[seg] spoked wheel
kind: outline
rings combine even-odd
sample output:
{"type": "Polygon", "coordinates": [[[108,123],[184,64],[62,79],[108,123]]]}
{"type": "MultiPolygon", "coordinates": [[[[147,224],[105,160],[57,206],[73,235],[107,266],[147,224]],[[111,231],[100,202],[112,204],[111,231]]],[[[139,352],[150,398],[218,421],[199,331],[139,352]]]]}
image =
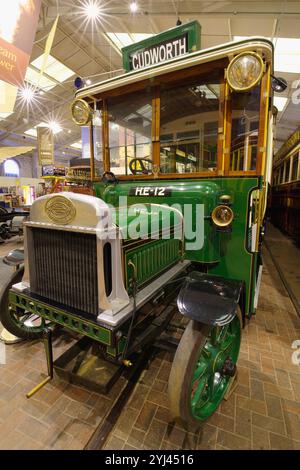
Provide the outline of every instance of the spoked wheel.
{"type": "Polygon", "coordinates": [[[5,286],[0,301],[0,321],[5,329],[10,333],[15,336],[22,339],[31,340],[40,338],[45,327],[45,323],[44,320],[30,313],[25,313],[23,309],[9,310],[9,291],[12,285],[21,282],[24,272],[24,268],[21,268],[15,272],[5,286]]]}
{"type": "Polygon", "coordinates": [[[188,423],[198,423],[204,421],[214,413],[222,401],[230,383],[230,379],[234,376],[241,342],[241,315],[239,311],[237,316],[228,325],[221,327],[211,327],[194,321],[190,321],[181,339],[175,355],[170,375],[168,388],[169,393],[170,409],[173,418],[188,423]]]}

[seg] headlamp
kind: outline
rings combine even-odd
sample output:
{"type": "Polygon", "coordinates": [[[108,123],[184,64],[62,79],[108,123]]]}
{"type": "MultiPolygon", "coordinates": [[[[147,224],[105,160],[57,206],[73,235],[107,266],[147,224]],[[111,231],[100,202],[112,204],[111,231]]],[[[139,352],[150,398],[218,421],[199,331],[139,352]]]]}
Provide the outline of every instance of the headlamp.
{"type": "Polygon", "coordinates": [[[244,52],[233,58],[228,67],[227,72],[227,80],[229,85],[232,90],[239,92],[244,92],[249,90],[253,88],[261,79],[263,74],[264,68],[264,64],[261,56],[256,53],[252,52],[244,52]]]}
{"type": "Polygon", "coordinates": [[[229,206],[225,205],[219,205],[213,210],[212,215],[212,219],[214,224],[219,227],[226,227],[230,225],[232,223],[234,216],[232,209],[229,206]]]}
{"type": "Polygon", "coordinates": [[[90,107],[87,102],[81,99],[77,99],[72,103],[71,108],[72,118],[74,122],[78,125],[83,126],[87,125],[90,121],[92,117],[92,112],[90,107]]]}

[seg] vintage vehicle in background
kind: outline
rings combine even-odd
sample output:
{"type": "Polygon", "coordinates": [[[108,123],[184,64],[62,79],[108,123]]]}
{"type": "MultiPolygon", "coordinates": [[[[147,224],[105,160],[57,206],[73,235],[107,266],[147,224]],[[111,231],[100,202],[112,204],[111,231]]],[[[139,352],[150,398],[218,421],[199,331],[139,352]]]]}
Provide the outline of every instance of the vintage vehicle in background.
{"type": "Polygon", "coordinates": [[[300,155],[300,131],[296,130],[274,156],[273,169],[273,175],[270,212],[273,224],[292,237],[296,240],[300,241],[300,155]]]}
{"type": "Polygon", "coordinates": [[[200,30],[198,22],[191,22],[123,49],[125,74],[79,90],[72,106],[73,119],[80,125],[90,127],[91,178],[94,196],[66,193],[47,195],[34,202],[29,220],[25,225],[25,272],[22,281],[12,286],[9,293],[9,308],[0,315],[8,317],[14,333],[26,338],[38,337],[52,325],[60,325],[95,341],[102,358],[114,364],[130,365],[132,354],[145,348],[171,322],[176,298],[179,312],[190,320],[181,338],[174,358],[169,383],[170,408],[173,417],[188,422],[204,421],[217,409],[235,377],[243,324],[256,312],[262,267],[261,234],[266,206],[266,187],[270,179],[272,164],[272,102],[273,44],[261,37],[227,44],[205,50],[200,50],[200,30]],[[151,219],[158,221],[157,231],[134,237],[127,229],[138,214],[140,226],[151,219]],[[200,229],[203,243],[195,244],[190,236],[200,229]],[[33,314],[41,320],[39,324],[26,325],[26,319],[33,314]],[[189,226],[181,208],[187,206],[192,217],[189,226]],[[164,222],[169,219],[169,237],[164,236],[164,222]]]}
{"type": "Polygon", "coordinates": [[[23,236],[23,224],[28,216],[30,211],[18,211],[14,210],[10,211],[0,205],[0,244],[13,237],[14,236],[23,236]]]}

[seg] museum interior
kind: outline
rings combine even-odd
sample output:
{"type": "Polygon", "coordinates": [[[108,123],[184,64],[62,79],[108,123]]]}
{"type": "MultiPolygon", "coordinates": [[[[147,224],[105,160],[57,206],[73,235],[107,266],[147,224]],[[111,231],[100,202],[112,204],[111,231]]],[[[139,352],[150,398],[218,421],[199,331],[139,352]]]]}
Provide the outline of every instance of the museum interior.
{"type": "Polygon", "coordinates": [[[126,453],[134,459],[137,451],[175,452],[190,465],[199,451],[247,451],[300,450],[300,1],[92,0],[3,0],[0,21],[0,450],[87,450],[126,453]]]}

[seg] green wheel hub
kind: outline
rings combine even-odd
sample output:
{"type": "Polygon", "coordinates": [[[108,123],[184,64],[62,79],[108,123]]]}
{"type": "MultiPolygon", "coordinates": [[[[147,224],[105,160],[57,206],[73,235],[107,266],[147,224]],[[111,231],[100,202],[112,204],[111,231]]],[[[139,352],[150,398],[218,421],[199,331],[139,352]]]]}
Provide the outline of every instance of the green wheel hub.
{"type": "Polygon", "coordinates": [[[230,380],[230,375],[233,375],[228,370],[228,364],[232,366],[233,371],[238,357],[241,338],[241,329],[240,320],[238,316],[229,324],[223,327],[213,327],[200,353],[193,371],[189,394],[190,398],[190,411],[194,419],[202,421],[212,415],[219,405],[223,398],[227,390],[230,380]]]}
{"type": "Polygon", "coordinates": [[[21,339],[32,340],[40,338],[45,327],[45,323],[43,319],[39,318],[35,313],[23,308],[21,308],[15,305],[11,304],[9,296],[10,290],[13,285],[21,282],[24,272],[24,267],[22,267],[13,273],[3,288],[1,297],[0,298],[0,320],[4,328],[10,333],[16,337],[21,339]]]}
{"type": "MultiPolygon", "coordinates": [[[[26,312],[22,309],[16,308],[12,308],[10,305],[9,310],[12,322],[16,327],[24,332],[24,334],[29,333],[42,334],[46,327],[46,323],[45,319],[33,314],[30,312],[26,312]]],[[[47,326],[50,327],[49,323],[47,326]]]]}
{"type": "Polygon", "coordinates": [[[170,412],[173,419],[182,422],[186,425],[192,424],[197,426],[211,416],[217,409],[229,388],[232,378],[235,374],[241,339],[242,326],[240,308],[231,323],[222,327],[214,327],[192,320],[187,324],[175,354],[170,374],[168,388],[170,412]]]}

